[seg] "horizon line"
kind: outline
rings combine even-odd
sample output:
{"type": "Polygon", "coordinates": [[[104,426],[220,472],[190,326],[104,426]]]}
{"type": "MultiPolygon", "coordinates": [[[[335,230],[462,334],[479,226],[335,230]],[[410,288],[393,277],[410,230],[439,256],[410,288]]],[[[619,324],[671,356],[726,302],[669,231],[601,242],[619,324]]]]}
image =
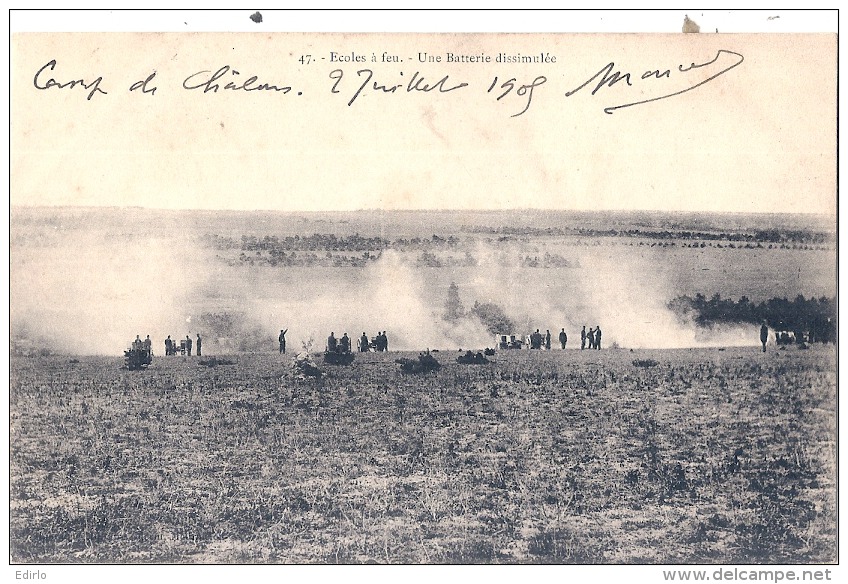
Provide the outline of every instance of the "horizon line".
{"type": "Polygon", "coordinates": [[[411,208],[407,209],[389,208],[328,209],[318,210],[249,209],[195,208],[177,208],[151,207],[140,205],[128,205],[40,204],[18,203],[14,204],[10,202],[9,207],[10,211],[16,209],[75,209],[98,210],[138,210],[176,212],[205,212],[307,214],[334,213],[428,213],[457,213],[462,212],[493,213],[534,211],[538,212],[591,213],[640,213],[746,215],[794,215],[838,218],[838,213],[828,213],[817,211],[750,211],[730,210],[726,211],[708,210],[654,209],[649,208],[633,209],[589,209],[529,207],[491,208],[411,208]]]}

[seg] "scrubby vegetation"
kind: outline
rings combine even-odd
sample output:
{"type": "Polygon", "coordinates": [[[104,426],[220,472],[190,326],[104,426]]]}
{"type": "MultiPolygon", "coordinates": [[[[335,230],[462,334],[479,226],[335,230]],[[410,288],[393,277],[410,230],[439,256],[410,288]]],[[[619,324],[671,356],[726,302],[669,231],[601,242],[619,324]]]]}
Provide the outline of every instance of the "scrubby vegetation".
{"type": "Polygon", "coordinates": [[[836,298],[823,297],[806,299],[802,294],[790,301],[785,298],[773,298],[758,304],[751,301],[744,295],[738,301],[723,298],[717,292],[708,300],[703,294],[698,294],[693,298],[684,295],[671,301],[667,306],[684,319],[694,315],[694,322],[700,326],[707,327],[723,323],[747,323],[758,324],[765,323],[774,330],[798,332],[809,342],[835,343],[837,330],[836,323],[837,315],[836,311],[837,305],[836,298]]]}
{"type": "Polygon", "coordinates": [[[12,357],[10,395],[10,556],[13,562],[551,563],[824,563],[836,561],[836,373],[833,347],[817,345],[810,350],[760,353],[753,349],[624,352],[504,351],[487,367],[472,367],[451,361],[427,375],[401,375],[392,353],[362,353],[350,367],[326,368],[321,379],[306,376],[277,354],[231,356],[234,365],[202,368],[188,361],[160,359],[144,372],[122,371],[119,359],[83,357],[70,368],[66,357],[12,357]]]}

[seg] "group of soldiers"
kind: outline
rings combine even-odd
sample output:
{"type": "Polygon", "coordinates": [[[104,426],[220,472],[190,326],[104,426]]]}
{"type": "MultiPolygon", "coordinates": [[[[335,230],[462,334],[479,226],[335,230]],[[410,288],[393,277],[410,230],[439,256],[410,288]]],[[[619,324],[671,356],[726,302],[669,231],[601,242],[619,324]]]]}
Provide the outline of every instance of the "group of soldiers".
{"type": "MultiPolygon", "coordinates": [[[[796,331],[774,330],[774,342],[779,347],[797,345],[802,348],[807,348],[807,342],[813,343],[813,333],[809,332],[806,334],[802,331],[796,331]]],[[[766,347],[769,337],[769,327],[765,322],[761,325],[760,332],[760,339],[762,346],[762,351],[766,353],[766,347]]]]}
{"type": "Polygon", "coordinates": [[[146,355],[150,356],[152,349],[152,342],[148,334],[144,340],[140,339],[140,335],[137,335],[135,340],[131,342],[130,348],[134,351],[143,351],[146,355]]]}
{"type": "MultiPolygon", "coordinates": [[[[194,342],[189,335],[181,341],[172,340],[170,334],[165,340],[165,355],[169,356],[178,354],[191,356],[193,348],[196,347],[196,356],[202,356],[202,338],[198,332],[194,342]]],[[[386,331],[379,332],[370,340],[364,331],[357,342],[358,352],[367,352],[372,349],[378,352],[388,351],[388,339],[386,331]]],[[[585,324],[581,331],[581,349],[601,349],[602,332],[599,326],[586,330],[585,324]]],[[[346,333],[338,340],[332,331],[327,340],[326,351],[336,353],[350,353],[352,349],[351,340],[346,333]]],[[[529,348],[539,350],[543,349],[550,350],[552,338],[549,329],[543,336],[538,329],[529,336],[529,348]]],[[[139,334],[131,344],[131,349],[152,357],[152,344],[149,334],[142,340],[139,334]]],[[[804,336],[792,335],[784,331],[775,332],[776,345],[784,345],[796,342],[804,343],[804,336]]],[[[286,334],[288,329],[281,329],[279,337],[279,353],[286,354],[286,334]]],[[[760,339],[765,353],[769,332],[768,327],[764,322],[760,331],[760,339]]],[[[566,349],[568,338],[563,327],[557,336],[562,350],[566,349]]]]}
{"type": "Polygon", "coordinates": [[[547,330],[545,335],[542,335],[538,328],[537,330],[529,335],[529,343],[530,349],[541,350],[543,347],[549,351],[551,348],[551,335],[549,330],[547,330]]]}
{"type": "MultiPolygon", "coordinates": [[[[357,342],[357,348],[359,352],[367,352],[371,350],[378,352],[388,351],[388,339],[386,331],[379,332],[370,340],[364,331],[357,342]]],[[[326,351],[334,353],[348,353],[352,351],[351,340],[346,331],[341,338],[336,338],[334,332],[331,332],[327,340],[326,351]]],[[[600,350],[602,334],[600,327],[590,328],[588,332],[584,325],[581,332],[581,350],[588,348],[600,350]]],[[[549,329],[543,336],[538,329],[529,335],[529,349],[551,349],[552,336],[549,329]]],[[[286,334],[288,329],[281,329],[279,337],[279,352],[284,355],[286,351],[286,334]]],[[[568,337],[563,327],[557,336],[562,350],[566,349],[568,337]]],[[[191,340],[187,338],[187,349],[189,356],[191,353],[191,340]]],[[[200,338],[198,334],[198,355],[200,355],[200,338]]]]}
{"type": "Polygon", "coordinates": [[[359,340],[359,352],[366,352],[373,348],[377,352],[388,351],[388,339],[385,331],[379,332],[377,334],[370,342],[364,331],[359,340]]]}
{"type": "Polygon", "coordinates": [[[601,348],[601,344],[602,332],[599,326],[592,328],[591,327],[587,333],[585,325],[584,325],[581,332],[581,350],[585,349],[588,341],[588,348],[600,350],[601,348]]]}
{"type": "Polygon", "coordinates": [[[334,332],[331,332],[328,338],[326,350],[333,353],[351,353],[351,340],[345,332],[339,340],[334,336],[334,332]]]}
{"type": "Polygon", "coordinates": [[[164,340],[165,348],[165,355],[170,356],[179,354],[191,356],[193,348],[196,344],[196,356],[202,356],[202,338],[198,332],[196,339],[194,343],[188,334],[184,340],[176,341],[177,340],[172,340],[170,335],[164,340]]]}
{"type": "MultiPolygon", "coordinates": [[[[388,351],[388,339],[386,331],[379,332],[371,341],[364,331],[357,342],[359,352],[366,352],[372,349],[378,352],[388,351]]],[[[326,351],[334,353],[350,353],[352,350],[352,340],[345,331],[341,338],[336,338],[334,332],[331,332],[327,340],[326,351]]],[[[279,354],[286,354],[286,334],[289,329],[281,329],[278,339],[279,343],[279,354]]]]}
{"type": "MultiPolygon", "coordinates": [[[[359,352],[367,352],[372,349],[378,352],[388,351],[388,339],[386,331],[376,333],[378,334],[370,340],[364,331],[357,342],[357,347],[359,352]]],[[[326,351],[336,353],[348,353],[352,351],[351,340],[345,332],[340,339],[335,338],[334,332],[331,332],[327,340],[326,351]]]]}
{"type": "MultiPolygon", "coordinates": [[[[584,325],[581,331],[581,350],[588,348],[600,350],[601,346],[602,331],[599,326],[592,328],[587,331],[584,325]]],[[[551,343],[552,339],[550,330],[546,330],[544,335],[540,333],[539,329],[535,329],[537,330],[529,335],[529,348],[540,350],[542,349],[551,350],[551,343]]],[[[568,337],[563,327],[557,336],[562,350],[566,349],[568,337]]]]}

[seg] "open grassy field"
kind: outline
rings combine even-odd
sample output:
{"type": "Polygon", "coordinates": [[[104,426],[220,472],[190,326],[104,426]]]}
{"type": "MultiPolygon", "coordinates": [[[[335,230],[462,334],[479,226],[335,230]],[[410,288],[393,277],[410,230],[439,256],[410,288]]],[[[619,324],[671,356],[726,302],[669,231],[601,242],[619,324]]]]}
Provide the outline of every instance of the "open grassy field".
{"type": "Polygon", "coordinates": [[[202,367],[196,358],[157,358],[146,372],[123,371],[121,359],[101,357],[12,357],[10,393],[11,560],[15,562],[548,563],[817,563],[836,562],[836,366],[833,346],[815,346],[808,350],[709,349],[498,352],[489,365],[459,365],[455,353],[434,353],[444,367],[428,376],[401,375],[393,359],[414,353],[360,354],[350,367],[325,366],[322,380],[299,380],[289,366],[292,357],[266,354],[224,356],[233,363],[202,367]]]}

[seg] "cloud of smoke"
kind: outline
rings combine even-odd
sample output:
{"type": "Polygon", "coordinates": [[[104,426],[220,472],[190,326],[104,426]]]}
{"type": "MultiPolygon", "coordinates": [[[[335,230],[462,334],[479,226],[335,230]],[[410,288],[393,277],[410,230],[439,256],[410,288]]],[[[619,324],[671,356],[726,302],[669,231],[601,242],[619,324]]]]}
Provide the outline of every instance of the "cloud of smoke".
{"type": "Polygon", "coordinates": [[[340,338],[345,331],[353,340],[353,347],[364,331],[370,339],[381,330],[387,331],[391,349],[406,350],[484,346],[489,336],[479,322],[470,318],[451,324],[441,318],[444,299],[430,296],[424,273],[398,253],[389,251],[365,268],[273,268],[266,266],[226,265],[188,235],[176,242],[170,238],[119,236],[113,232],[74,230],[53,238],[51,246],[12,246],[10,314],[13,342],[19,347],[73,354],[120,355],[136,335],[152,337],[154,354],[163,354],[166,335],[177,341],[201,333],[206,354],[236,350],[274,350],[279,329],[287,329],[288,350],[300,350],[302,342],[313,340],[313,350],[321,350],[331,330],[340,338]]]}
{"type": "Polygon", "coordinates": [[[543,334],[549,329],[555,340],[561,328],[566,330],[570,347],[579,347],[580,330],[584,324],[588,330],[600,326],[602,333],[602,345],[607,348],[613,344],[626,348],[668,348],[757,345],[757,327],[728,325],[707,329],[699,328],[692,321],[682,322],[667,306],[672,290],[658,269],[636,252],[624,247],[574,247],[568,255],[569,267],[553,269],[527,268],[504,260],[503,254],[479,245],[475,255],[481,260],[470,281],[475,294],[500,305],[522,330],[516,331],[525,335],[539,328],[543,334]]]}
{"type": "Polygon", "coordinates": [[[427,293],[427,283],[423,273],[401,254],[390,250],[383,253],[380,259],[361,269],[347,270],[347,278],[339,282],[324,280],[308,280],[322,274],[322,269],[303,270],[299,278],[287,283],[285,297],[266,295],[262,301],[254,302],[251,312],[262,322],[279,322],[281,327],[292,331],[286,335],[299,349],[302,340],[314,339],[316,349],[322,349],[330,331],[338,338],[345,332],[356,341],[364,332],[368,338],[375,336],[378,331],[387,331],[390,350],[422,350],[426,348],[453,348],[485,345],[489,335],[478,321],[464,319],[456,323],[448,323],[442,319],[444,298],[434,298],[427,293]]]}
{"type": "Polygon", "coordinates": [[[583,298],[589,299],[586,309],[590,319],[594,318],[596,326],[600,323],[607,339],[627,348],[673,348],[719,346],[744,346],[757,344],[757,326],[723,326],[710,329],[699,329],[692,321],[682,322],[667,306],[671,288],[657,269],[637,253],[629,250],[623,254],[585,253],[581,259],[581,265],[586,273],[591,275],[591,280],[583,290],[583,298]]]}
{"type": "Polygon", "coordinates": [[[681,320],[666,307],[672,290],[652,261],[623,246],[573,246],[558,249],[569,261],[568,266],[548,269],[526,267],[518,259],[522,254],[539,255],[545,250],[481,244],[470,250],[478,265],[453,268],[429,268],[416,265],[417,254],[389,250],[363,268],[271,267],[266,265],[226,264],[187,231],[174,240],[172,236],[119,233],[126,226],[116,225],[97,230],[71,229],[54,235],[46,245],[11,245],[10,315],[13,341],[22,339],[61,353],[120,355],[136,335],[151,335],[155,354],[164,353],[163,340],[168,334],[176,340],[201,333],[206,354],[236,350],[274,350],[279,329],[287,329],[288,348],[295,351],[312,338],[314,351],[323,349],[330,330],[338,337],[347,332],[355,344],[364,331],[369,338],[385,329],[392,350],[479,348],[493,345],[494,338],[474,315],[450,322],[443,319],[447,285],[456,280],[466,310],[476,301],[496,303],[514,323],[517,330],[501,332],[526,335],[536,329],[550,330],[555,343],[560,329],[565,327],[571,348],[579,346],[580,327],[602,327],[604,347],[651,348],[751,345],[759,343],[757,326],[729,326],[706,330],[681,320]]]}
{"type": "Polygon", "coordinates": [[[10,319],[13,341],[21,340],[34,344],[36,348],[74,354],[118,354],[139,334],[143,340],[150,333],[155,352],[168,330],[190,330],[187,321],[192,311],[186,304],[191,298],[193,286],[202,275],[202,271],[180,256],[186,249],[175,249],[172,242],[159,239],[147,239],[138,244],[93,233],[75,231],[48,247],[14,247],[11,252],[10,319]]]}

